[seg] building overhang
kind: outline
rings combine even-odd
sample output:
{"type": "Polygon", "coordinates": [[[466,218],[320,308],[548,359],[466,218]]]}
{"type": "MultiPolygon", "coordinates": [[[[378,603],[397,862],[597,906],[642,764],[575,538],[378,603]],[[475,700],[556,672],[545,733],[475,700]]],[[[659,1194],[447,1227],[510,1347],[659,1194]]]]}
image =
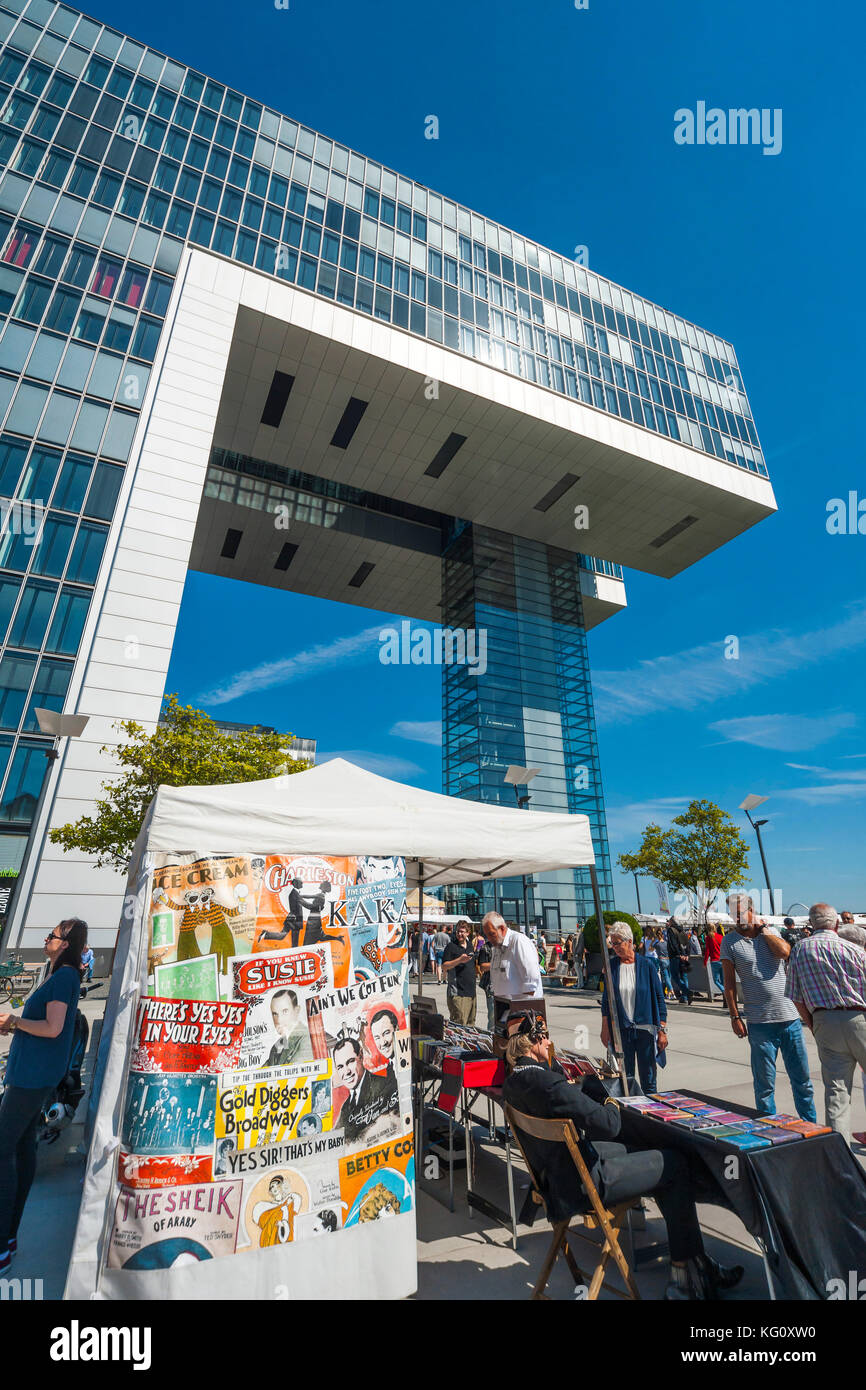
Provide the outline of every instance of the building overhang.
{"type": "MultiPolygon", "coordinates": [[[[226,295],[226,311],[234,313],[233,335],[214,435],[215,446],[568,550],[584,552],[662,577],[673,577],[777,509],[770,482],[737,467],[339,305],[201,252],[192,252],[197,275],[226,295]]],[[[392,602],[375,605],[405,612],[399,592],[392,602]]]]}

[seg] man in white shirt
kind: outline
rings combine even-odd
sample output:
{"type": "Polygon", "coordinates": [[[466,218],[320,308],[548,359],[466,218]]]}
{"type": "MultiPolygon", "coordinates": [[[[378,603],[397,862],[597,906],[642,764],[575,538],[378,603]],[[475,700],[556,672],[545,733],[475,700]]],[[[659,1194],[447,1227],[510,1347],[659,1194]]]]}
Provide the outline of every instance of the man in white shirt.
{"type": "Polygon", "coordinates": [[[509,928],[500,913],[490,912],[482,920],[482,930],[492,952],[490,975],[492,990],[494,996],[496,1021],[494,1039],[494,1050],[503,1053],[507,1044],[507,1031],[504,1022],[513,1005],[532,1005],[534,1011],[547,1016],[537,950],[529,937],[509,928]]]}

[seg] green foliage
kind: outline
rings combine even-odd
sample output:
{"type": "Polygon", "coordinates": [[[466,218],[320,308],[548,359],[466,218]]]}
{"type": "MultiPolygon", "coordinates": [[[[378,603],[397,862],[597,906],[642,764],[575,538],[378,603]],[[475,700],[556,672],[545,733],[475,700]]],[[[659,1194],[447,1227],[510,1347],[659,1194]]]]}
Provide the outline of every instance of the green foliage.
{"type": "Polygon", "coordinates": [[[207,714],[190,706],[180,706],[176,695],[165,696],[160,723],[152,734],[134,720],[117,721],[112,727],[127,740],[100,750],[114,756],[124,771],[116,780],[101,783],[104,797],[95,802],[95,814],[51,830],[50,839],[67,851],[78,850],[94,858],[97,865],[125,869],[148,806],[159,786],[210,785],[254,781],[304,770],[309,764],[286,757],[286,747],[290,736],[256,731],[221,731],[207,714]]]}
{"type": "Polygon", "coordinates": [[[699,920],[705,921],[708,908],[716,892],[729,890],[745,883],[749,869],[747,844],[728,813],[709,800],[694,800],[682,814],[674,818],[671,828],[664,832],[656,823],[646,827],[640,847],[635,853],[619,855],[618,866],[626,873],[655,877],[675,891],[686,892],[699,920]]]}
{"type": "MultiPolygon", "coordinates": [[[[642,926],[632,914],[622,910],[605,910],[603,914],[605,925],[609,926],[616,922],[622,922],[631,927],[634,939],[636,945],[640,943],[643,933],[642,926]]],[[[584,927],[584,942],[588,953],[601,953],[601,947],[597,920],[597,916],[594,914],[587,918],[584,927]]]]}

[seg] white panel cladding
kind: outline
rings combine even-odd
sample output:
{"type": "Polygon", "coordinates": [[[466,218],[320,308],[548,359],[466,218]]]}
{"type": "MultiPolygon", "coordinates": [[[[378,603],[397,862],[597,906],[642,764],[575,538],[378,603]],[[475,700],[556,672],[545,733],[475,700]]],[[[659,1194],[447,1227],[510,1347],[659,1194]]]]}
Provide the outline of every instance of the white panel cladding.
{"type": "MultiPolygon", "coordinates": [[[[79,915],[89,922],[94,947],[113,945],[122,904],[124,877],[110,869],[97,870],[83,854],[67,854],[46,840],[46,829],[92,812],[102,781],[117,771],[117,763],[99,750],[117,739],[111,725],[117,719],[135,719],[152,729],[158,718],[243,278],[240,271],[201,254],[187,254],[179,270],[160,353],[154,365],[138,431],[65,709],[91,715],[85,736],[62,749],[34,837],[41,848],[21,945],[40,946],[46,929],[62,916],[79,915]]],[[[26,901],[27,882],[22,882],[21,902],[26,901]]]]}

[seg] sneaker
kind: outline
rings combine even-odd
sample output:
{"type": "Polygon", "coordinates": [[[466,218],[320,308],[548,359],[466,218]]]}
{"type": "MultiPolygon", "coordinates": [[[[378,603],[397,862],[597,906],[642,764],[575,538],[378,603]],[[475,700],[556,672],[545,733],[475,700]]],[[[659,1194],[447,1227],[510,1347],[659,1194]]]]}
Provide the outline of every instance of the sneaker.
{"type": "Polygon", "coordinates": [[[677,1268],[671,1266],[671,1279],[666,1288],[664,1297],[666,1301],[704,1301],[714,1298],[715,1294],[707,1276],[696,1259],[690,1259],[685,1265],[677,1268]]]}

